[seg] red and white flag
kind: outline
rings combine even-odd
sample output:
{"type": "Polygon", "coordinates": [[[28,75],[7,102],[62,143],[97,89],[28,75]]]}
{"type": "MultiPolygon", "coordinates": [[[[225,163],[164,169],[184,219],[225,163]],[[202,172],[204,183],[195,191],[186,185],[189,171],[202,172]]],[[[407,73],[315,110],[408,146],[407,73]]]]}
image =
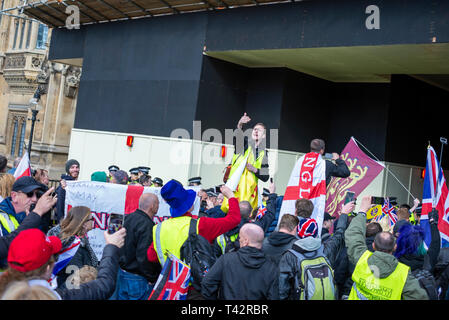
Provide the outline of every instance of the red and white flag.
{"type": "MultiPolygon", "coordinates": [[[[109,219],[111,213],[120,214],[124,214],[124,220],[126,220],[126,215],[130,214],[138,208],[140,196],[144,193],[153,193],[158,197],[159,203],[158,211],[153,219],[156,224],[171,217],[168,203],[161,197],[160,192],[161,188],[132,185],[124,185],[107,183],[92,181],[67,181],[65,204],[65,215],[72,207],[79,206],[86,206],[91,209],[94,225],[93,229],[88,233],[90,245],[100,261],[105,243],[103,232],[108,229],[109,219]]],[[[191,213],[193,217],[197,217],[200,206],[200,198],[197,196],[194,203],[194,208],[191,213]]],[[[195,186],[185,188],[198,192],[200,188],[195,186]]]]}
{"type": "Polygon", "coordinates": [[[31,172],[30,161],[29,156],[27,151],[26,150],[24,154],[22,157],[20,162],[15,171],[14,176],[16,180],[24,176],[30,176],[31,178],[31,172]]]}
{"type": "Polygon", "coordinates": [[[284,196],[279,216],[278,225],[281,219],[284,214],[295,214],[295,203],[297,199],[310,199],[314,205],[314,209],[311,217],[317,221],[319,229],[319,233],[320,235],[323,222],[326,198],[326,187],[325,162],[320,153],[310,152],[299,159],[292,171],[284,196]]]}

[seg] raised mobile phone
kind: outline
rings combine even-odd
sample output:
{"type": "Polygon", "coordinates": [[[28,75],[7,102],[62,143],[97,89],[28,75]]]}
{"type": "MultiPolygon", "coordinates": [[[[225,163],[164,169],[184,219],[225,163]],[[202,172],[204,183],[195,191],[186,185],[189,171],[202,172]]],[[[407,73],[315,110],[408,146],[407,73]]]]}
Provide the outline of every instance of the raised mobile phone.
{"type": "Polygon", "coordinates": [[[123,227],[124,215],[125,214],[121,214],[111,213],[109,216],[108,229],[108,233],[111,234],[115,233],[123,227]]]}
{"type": "Polygon", "coordinates": [[[377,205],[383,205],[385,200],[384,199],[383,197],[376,197],[372,196],[372,198],[371,203],[377,205]]]}
{"type": "Polygon", "coordinates": [[[350,191],[347,191],[344,204],[346,204],[350,202],[355,201],[355,193],[350,191]]]}
{"type": "Polygon", "coordinates": [[[333,156],[331,153],[325,153],[323,157],[325,160],[332,160],[333,156]]]}

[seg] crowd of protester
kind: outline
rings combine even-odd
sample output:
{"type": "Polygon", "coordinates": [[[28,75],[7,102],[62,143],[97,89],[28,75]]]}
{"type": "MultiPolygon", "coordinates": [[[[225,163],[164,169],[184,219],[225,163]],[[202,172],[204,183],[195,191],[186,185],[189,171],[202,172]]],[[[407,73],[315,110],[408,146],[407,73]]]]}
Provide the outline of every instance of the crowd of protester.
{"type": "MultiPolygon", "coordinates": [[[[155,221],[159,206],[158,196],[147,192],[140,197],[137,210],[127,215],[123,227],[115,233],[104,232],[106,244],[99,260],[89,242],[88,232],[94,227],[92,214],[89,207],[79,206],[64,212],[66,181],[77,180],[80,172],[80,163],[73,159],[67,161],[65,171],[58,188],[48,187],[48,171],[41,169],[34,170],[32,177],[22,177],[16,180],[6,169],[5,157],[0,157],[0,218],[1,226],[0,249],[0,299],[31,299],[144,300],[149,298],[167,258],[166,252],[173,253],[177,258],[186,259],[184,245],[192,231],[205,242],[210,252],[209,267],[200,284],[193,279],[186,299],[265,300],[308,300],[315,299],[334,300],[345,299],[356,300],[407,299],[412,300],[449,299],[449,257],[446,248],[441,248],[438,227],[439,213],[433,210],[429,215],[432,240],[428,249],[424,244],[424,232],[419,223],[419,200],[415,201],[413,208],[405,204],[398,208],[399,219],[394,228],[386,230],[377,222],[367,220],[367,213],[372,206],[370,196],[363,197],[356,213],[354,200],[342,206],[334,216],[325,212],[322,230],[312,216],[314,205],[309,199],[297,199],[294,212],[286,214],[279,220],[282,196],[277,194],[275,184],[271,181],[268,188],[263,190],[263,205],[255,207],[248,201],[239,201],[234,191],[225,185],[205,188],[200,176],[187,180],[188,186],[199,186],[199,192],[184,187],[183,183],[173,179],[164,184],[161,178],[151,178],[148,167],[132,168],[128,173],[115,165],[108,166],[108,172],[93,172],[90,180],[104,183],[131,184],[161,188],[160,194],[170,207],[171,218],[159,223],[155,221]],[[75,248],[77,252],[60,268],[61,257],[75,248]],[[198,215],[193,215],[194,200],[199,196],[201,204],[198,215]],[[224,211],[223,202],[229,206],[224,211]]],[[[326,166],[326,181],[331,176],[349,176],[349,170],[335,153],[326,166]]],[[[246,166],[260,178],[268,180],[263,171],[264,161],[259,161],[259,166],[246,166]]],[[[324,141],[314,138],[310,150],[324,153],[324,141]]],[[[245,113],[238,125],[249,122],[245,113]]],[[[244,151],[251,150],[248,143],[244,151]]]]}

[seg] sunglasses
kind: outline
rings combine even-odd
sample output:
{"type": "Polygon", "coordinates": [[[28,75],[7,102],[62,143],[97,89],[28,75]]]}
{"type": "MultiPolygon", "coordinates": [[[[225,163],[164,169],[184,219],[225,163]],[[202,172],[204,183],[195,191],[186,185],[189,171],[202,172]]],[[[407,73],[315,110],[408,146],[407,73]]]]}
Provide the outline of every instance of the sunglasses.
{"type": "Polygon", "coordinates": [[[26,194],[27,197],[30,198],[34,196],[35,194],[37,197],[36,192],[37,191],[32,191],[27,193],[20,191],[17,192],[21,193],[26,194]]]}

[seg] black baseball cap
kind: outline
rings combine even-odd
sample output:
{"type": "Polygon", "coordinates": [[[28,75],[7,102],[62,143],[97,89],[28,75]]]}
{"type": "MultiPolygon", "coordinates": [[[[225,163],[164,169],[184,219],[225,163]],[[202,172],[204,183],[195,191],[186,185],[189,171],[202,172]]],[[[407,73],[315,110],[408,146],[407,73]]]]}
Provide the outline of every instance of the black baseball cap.
{"type": "Polygon", "coordinates": [[[34,179],[33,178],[28,176],[24,176],[16,180],[13,185],[12,190],[16,192],[20,191],[26,193],[30,192],[37,189],[42,189],[41,185],[34,179]]]}

